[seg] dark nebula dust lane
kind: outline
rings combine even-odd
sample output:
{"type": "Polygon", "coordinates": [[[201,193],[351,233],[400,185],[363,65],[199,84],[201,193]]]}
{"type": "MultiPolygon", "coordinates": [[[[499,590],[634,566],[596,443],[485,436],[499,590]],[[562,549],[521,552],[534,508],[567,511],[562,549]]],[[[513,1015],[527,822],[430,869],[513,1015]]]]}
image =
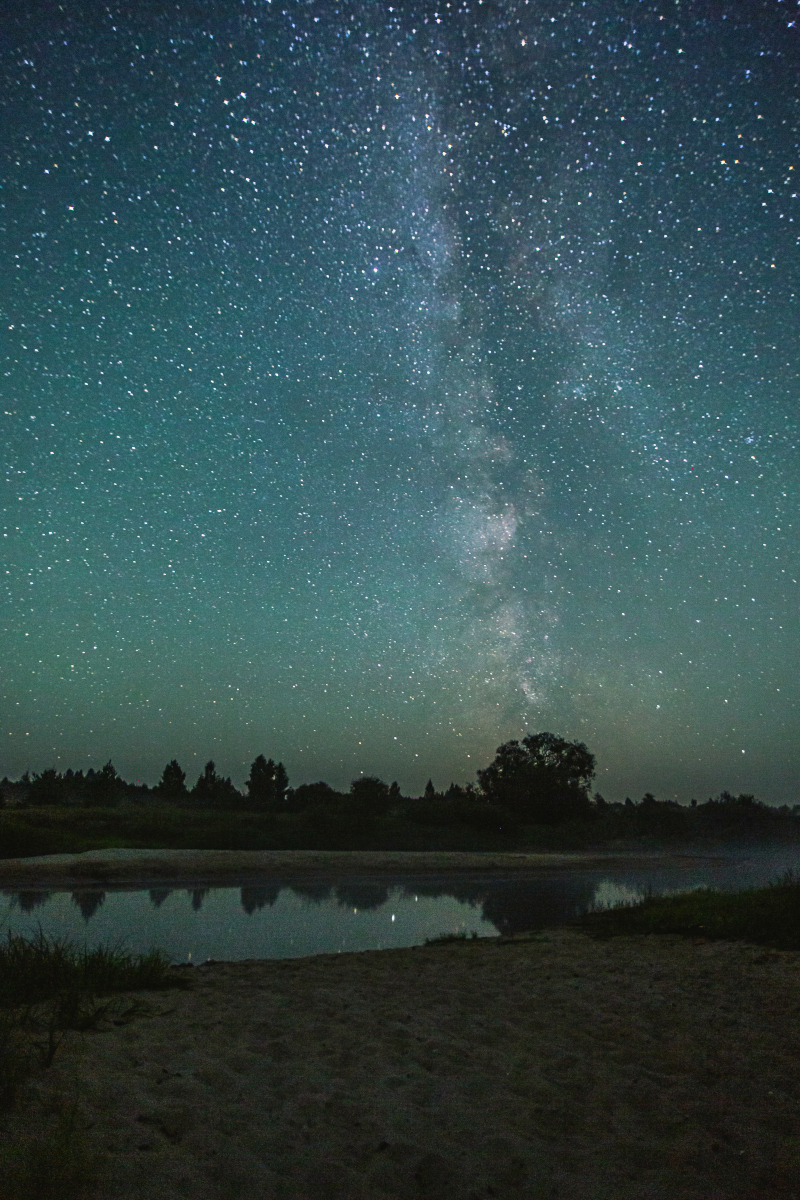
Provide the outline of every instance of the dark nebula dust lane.
{"type": "Polygon", "coordinates": [[[664,799],[743,791],[775,804],[798,800],[798,303],[800,27],[796,4],[489,2],[180,1],[166,5],[76,4],[3,17],[0,93],[3,449],[2,773],[114,763],[124,776],[153,782],[174,756],[192,777],[210,757],[239,784],[258,752],[284,760],[293,784],[323,778],[340,787],[362,772],[397,780],[406,792],[473,779],[501,741],[543,728],[587,743],[598,757],[597,787],[611,800],[649,790],[664,799]]]}

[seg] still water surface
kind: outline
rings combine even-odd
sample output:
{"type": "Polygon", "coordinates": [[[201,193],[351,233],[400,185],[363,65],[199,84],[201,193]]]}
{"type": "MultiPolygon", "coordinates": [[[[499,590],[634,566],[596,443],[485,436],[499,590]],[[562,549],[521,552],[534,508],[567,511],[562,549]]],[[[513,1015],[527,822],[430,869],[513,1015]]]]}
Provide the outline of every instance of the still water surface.
{"type": "Polygon", "coordinates": [[[786,846],[776,849],[733,853],[718,857],[687,856],[680,862],[627,865],[492,875],[320,878],[264,881],[261,885],[191,888],[88,890],[70,892],[10,891],[0,892],[0,931],[34,936],[38,930],[91,948],[100,944],[119,945],[136,954],[157,946],[174,962],[297,957],[325,953],[409,946],[447,932],[487,936],[551,926],[569,921],[584,909],[641,897],[649,890],[660,893],[705,886],[733,889],[771,881],[788,869],[800,870],[800,850],[786,846]]]}

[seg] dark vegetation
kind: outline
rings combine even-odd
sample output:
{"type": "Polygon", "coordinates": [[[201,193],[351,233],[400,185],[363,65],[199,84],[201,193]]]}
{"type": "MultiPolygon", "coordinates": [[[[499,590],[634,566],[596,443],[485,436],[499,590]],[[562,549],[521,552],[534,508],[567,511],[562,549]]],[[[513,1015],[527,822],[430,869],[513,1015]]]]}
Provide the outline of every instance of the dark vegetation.
{"type": "Polygon", "coordinates": [[[672,896],[650,895],[639,902],[586,913],[579,922],[585,931],[599,937],[627,934],[682,934],[708,939],[746,940],[784,950],[800,950],[800,877],[789,871],[782,879],[765,887],[747,889],[737,892],[723,892],[707,888],[672,896]]]}
{"type": "Polygon", "coordinates": [[[147,1007],[114,994],[187,985],[185,979],[171,969],[167,958],[155,951],[143,956],[131,956],[118,949],[81,950],[65,942],[40,935],[33,939],[10,935],[0,945],[0,1192],[5,1200],[53,1200],[84,1195],[95,1179],[96,1170],[79,1128],[77,1102],[54,1095],[42,1117],[44,1127],[33,1134],[24,1127],[31,1113],[28,1105],[21,1129],[14,1119],[14,1104],[30,1077],[50,1066],[67,1030],[98,1029],[104,1022],[126,1023],[147,1007]]]}
{"type": "Polygon", "coordinates": [[[403,796],[397,783],[388,784],[373,776],[359,777],[344,794],[322,781],[291,788],[283,763],[257,756],[241,791],[209,761],[191,789],[186,786],[186,774],[175,759],[166,765],[156,787],[124,782],[110,761],[99,770],[57,772],[54,768],[0,784],[0,857],[20,857],[111,848],[458,850],[572,850],[633,844],[648,848],[691,842],[700,845],[721,841],[795,841],[800,835],[800,805],[772,809],[749,795],[734,796],[725,790],[716,798],[687,807],[646,794],[640,802],[610,803],[591,789],[596,759],[585,745],[542,732],[500,745],[493,762],[477,772],[478,784],[452,784],[442,793],[429,780],[422,797],[403,796]]]}

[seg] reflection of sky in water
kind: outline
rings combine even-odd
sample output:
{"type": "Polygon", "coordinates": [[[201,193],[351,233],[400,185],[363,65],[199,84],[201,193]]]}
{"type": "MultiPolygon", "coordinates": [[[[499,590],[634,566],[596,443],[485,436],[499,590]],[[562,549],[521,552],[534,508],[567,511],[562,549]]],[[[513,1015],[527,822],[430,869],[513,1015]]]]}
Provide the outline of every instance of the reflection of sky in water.
{"type": "Polygon", "coordinates": [[[4,892],[0,897],[0,930],[32,936],[39,931],[87,945],[122,945],[132,953],[159,947],[174,961],[217,959],[280,958],[415,945],[446,932],[486,936],[561,924],[585,909],[635,901],[648,892],[666,893],[708,886],[733,889],[777,879],[786,869],[800,867],[799,850],[788,847],[776,850],[740,852],[725,858],[685,858],[681,864],[658,861],[639,866],[542,871],[530,875],[429,877],[413,879],[361,879],[266,882],[259,886],[58,892],[4,892]]]}
{"type": "Polygon", "coordinates": [[[629,886],[609,880],[604,880],[597,886],[591,905],[596,909],[613,907],[620,904],[634,903],[642,898],[643,893],[629,886]]]}
{"type": "MultiPolygon", "coordinates": [[[[647,889],[639,889],[610,880],[605,880],[598,885],[590,905],[591,910],[612,908],[619,905],[635,904],[643,899],[647,893],[647,889]]],[[[675,893],[701,889],[707,885],[701,882],[693,884],[685,884],[679,887],[659,889],[659,894],[670,895],[675,893]]]]}
{"type": "Polygon", "coordinates": [[[443,933],[477,932],[481,937],[496,933],[495,926],[482,918],[480,907],[449,897],[402,895],[398,888],[390,891],[388,900],[375,909],[363,909],[328,896],[318,902],[284,887],[272,904],[256,905],[244,895],[249,911],[245,910],[241,888],[218,888],[155,893],[157,905],[148,891],[119,891],[103,893],[80,893],[86,918],[70,893],[54,893],[43,903],[26,912],[7,894],[0,909],[0,929],[31,935],[41,927],[46,933],[90,945],[123,943],[131,952],[142,952],[156,945],[174,961],[203,961],[207,959],[286,958],[325,953],[408,946],[443,933]]]}

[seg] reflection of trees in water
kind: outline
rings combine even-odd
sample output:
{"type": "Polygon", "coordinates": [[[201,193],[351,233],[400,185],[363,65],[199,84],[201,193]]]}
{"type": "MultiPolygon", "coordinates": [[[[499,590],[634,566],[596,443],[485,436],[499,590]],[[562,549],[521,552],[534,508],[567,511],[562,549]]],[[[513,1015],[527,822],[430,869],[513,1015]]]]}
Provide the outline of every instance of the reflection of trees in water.
{"type": "Polygon", "coordinates": [[[379,908],[389,900],[389,888],[375,883],[366,883],[348,882],[335,886],[335,896],[339,906],[354,908],[365,911],[371,911],[379,908]]]}
{"type": "Polygon", "coordinates": [[[149,890],[149,897],[152,904],[155,908],[159,908],[169,896],[173,889],[169,888],[157,888],[149,890]]]}
{"type": "Polygon", "coordinates": [[[375,910],[388,901],[390,888],[396,886],[394,880],[388,887],[381,883],[373,882],[360,882],[356,880],[350,880],[333,885],[327,882],[291,883],[291,890],[298,896],[315,904],[319,905],[332,899],[342,908],[355,908],[366,911],[375,910]]]}
{"type": "Polygon", "coordinates": [[[564,923],[574,918],[579,910],[589,905],[595,893],[596,884],[594,880],[580,877],[576,874],[547,879],[528,880],[523,884],[517,883],[489,892],[483,901],[483,916],[505,934],[526,931],[564,923]]]}
{"type": "Polygon", "coordinates": [[[200,910],[204,899],[208,894],[211,889],[208,887],[186,890],[192,896],[191,904],[194,911],[196,912],[200,910]]]}
{"type": "Polygon", "coordinates": [[[49,900],[52,894],[51,892],[35,891],[21,891],[14,893],[5,892],[10,898],[10,907],[13,909],[17,908],[23,912],[27,913],[44,904],[49,900]]]}
{"type": "Polygon", "coordinates": [[[487,891],[487,881],[474,879],[460,882],[454,879],[439,878],[433,881],[415,881],[411,883],[405,881],[398,887],[402,897],[408,899],[419,896],[424,896],[430,898],[448,897],[457,899],[474,907],[481,903],[487,891]]]}
{"type": "Polygon", "coordinates": [[[388,901],[391,890],[397,889],[405,900],[420,895],[431,898],[448,897],[482,910],[482,917],[503,933],[519,932],[562,923],[573,918],[578,910],[592,901],[597,881],[569,871],[556,875],[538,874],[534,877],[503,879],[443,876],[417,880],[388,879],[386,883],[349,881],[331,886],[323,883],[291,884],[297,895],[319,905],[333,896],[339,906],[367,911],[376,910],[388,901]]]}
{"type": "Polygon", "coordinates": [[[272,907],[275,903],[282,889],[281,885],[271,885],[269,886],[243,886],[240,893],[241,901],[241,906],[248,915],[267,906],[272,907]]]}
{"type": "Polygon", "coordinates": [[[403,896],[423,895],[434,898],[444,896],[475,906],[481,905],[483,918],[494,925],[502,933],[518,932],[560,924],[572,919],[580,909],[591,903],[596,887],[596,880],[571,872],[554,875],[538,874],[534,877],[508,879],[444,878],[403,884],[403,896]]]}
{"type": "Polygon", "coordinates": [[[293,883],[290,890],[294,891],[296,895],[318,905],[322,903],[330,897],[332,893],[332,885],[323,883],[293,883]]]}
{"type": "Polygon", "coordinates": [[[104,903],[106,894],[104,891],[92,890],[80,890],[72,893],[71,896],[72,901],[80,910],[85,921],[91,919],[96,912],[104,903]]]}

